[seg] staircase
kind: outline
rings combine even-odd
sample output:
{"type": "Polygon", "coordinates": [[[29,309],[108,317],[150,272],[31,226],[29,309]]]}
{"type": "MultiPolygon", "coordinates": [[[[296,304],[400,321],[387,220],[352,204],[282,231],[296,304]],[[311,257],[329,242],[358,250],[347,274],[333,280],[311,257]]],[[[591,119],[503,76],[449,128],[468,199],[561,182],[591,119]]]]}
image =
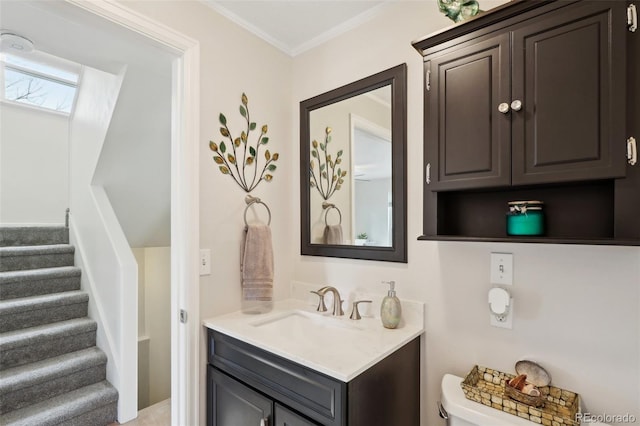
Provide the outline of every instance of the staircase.
{"type": "Polygon", "coordinates": [[[68,244],[68,229],[61,227],[0,227],[0,425],[40,426],[51,425],[103,426],[116,421],[118,393],[106,379],[106,356],[96,345],[96,322],[87,317],[88,295],[80,290],[80,269],[74,266],[74,247],[68,244]]]}

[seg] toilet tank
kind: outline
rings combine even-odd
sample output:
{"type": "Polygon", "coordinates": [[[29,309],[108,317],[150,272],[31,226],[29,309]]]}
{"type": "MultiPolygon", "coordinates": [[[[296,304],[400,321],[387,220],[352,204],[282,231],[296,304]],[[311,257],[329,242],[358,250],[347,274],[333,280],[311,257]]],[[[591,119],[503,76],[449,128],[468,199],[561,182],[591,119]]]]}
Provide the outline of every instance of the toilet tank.
{"type": "MultiPolygon", "coordinates": [[[[460,385],[463,379],[459,377],[446,373],[442,380],[441,389],[441,409],[441,416],[446,417],[448,426],[533,426],[535,423],[467,399],[464,394],[460,385]]],[[[589,426],[608,426],[600,423],[589,423],[589,426]]]]}
{"type": "Polygon", "coordinates": [[[442,406],[446,412],[448,426],[532,426],[534,423],[470,400],[466,398],[460,385],[463,379],[459,377],[446,373],[442,380],[441,393],[441,402],[442,406]]]}

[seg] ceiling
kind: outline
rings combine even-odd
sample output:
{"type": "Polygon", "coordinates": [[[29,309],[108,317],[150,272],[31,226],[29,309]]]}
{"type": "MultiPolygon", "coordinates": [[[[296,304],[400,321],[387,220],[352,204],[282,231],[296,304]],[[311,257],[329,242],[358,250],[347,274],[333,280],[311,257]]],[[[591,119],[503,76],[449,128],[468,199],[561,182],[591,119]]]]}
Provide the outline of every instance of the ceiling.
{"type": "Polygon", "coordinates": [[[347,31],[374,17],[385,9],[392,2],[388,0],[273,0],[249,0],[245,1],[231,0],[200,0],[204,3],[232,21],[263,39],[291,56],[295,56],[347,31]]]}
{"type": "Polygon", "coordinates": [[[109,22],[68,3],[57,1],[10,1],[0,0],[0,28],[19,34],[33,41],[36,49],[71,61],[112,73],[118,73],[124,64],[133,64],[170,77],[172,55],[148,39],[132,31],[125,31],[109,22]]]}

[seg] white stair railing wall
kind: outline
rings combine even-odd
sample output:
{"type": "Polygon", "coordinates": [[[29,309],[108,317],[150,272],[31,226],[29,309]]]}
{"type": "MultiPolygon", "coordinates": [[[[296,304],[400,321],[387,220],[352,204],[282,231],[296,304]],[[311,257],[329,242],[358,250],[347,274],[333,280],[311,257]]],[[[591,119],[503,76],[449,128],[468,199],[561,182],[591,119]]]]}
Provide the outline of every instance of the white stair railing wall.
{"type": "Polygon", "coordinates": [[[119,392],[118,409],[118,422],[123,423],[137,417],[137,263],[103,187],[93,183],[95,172],[117,102],[126,70],[125,67],[117,76],[85,66],[82,75],[75,107],[71,118],[69,147],[70,151],[70,241],[76,248],[76,264],[82,268],[82,288],[90,294],[89,315],[98,323],[97,344],[108,356],[107,378],[119,392]]]}

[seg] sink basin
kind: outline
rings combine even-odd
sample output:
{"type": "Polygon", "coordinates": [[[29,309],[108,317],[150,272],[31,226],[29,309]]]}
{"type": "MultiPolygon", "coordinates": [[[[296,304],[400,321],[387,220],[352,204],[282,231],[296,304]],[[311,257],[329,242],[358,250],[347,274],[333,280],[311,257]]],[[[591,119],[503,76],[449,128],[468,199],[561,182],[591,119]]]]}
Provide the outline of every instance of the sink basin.
{"type": "Polygon", "coordinates": [[[349,331],[357,332],[363,329],[347,319],[340,319],[298,310],[293,310],[252,322],[251,325],[265,331],[275,332],[291,336],[302,336],[315,335],[318,333],[330,333],[349,331]]]}

